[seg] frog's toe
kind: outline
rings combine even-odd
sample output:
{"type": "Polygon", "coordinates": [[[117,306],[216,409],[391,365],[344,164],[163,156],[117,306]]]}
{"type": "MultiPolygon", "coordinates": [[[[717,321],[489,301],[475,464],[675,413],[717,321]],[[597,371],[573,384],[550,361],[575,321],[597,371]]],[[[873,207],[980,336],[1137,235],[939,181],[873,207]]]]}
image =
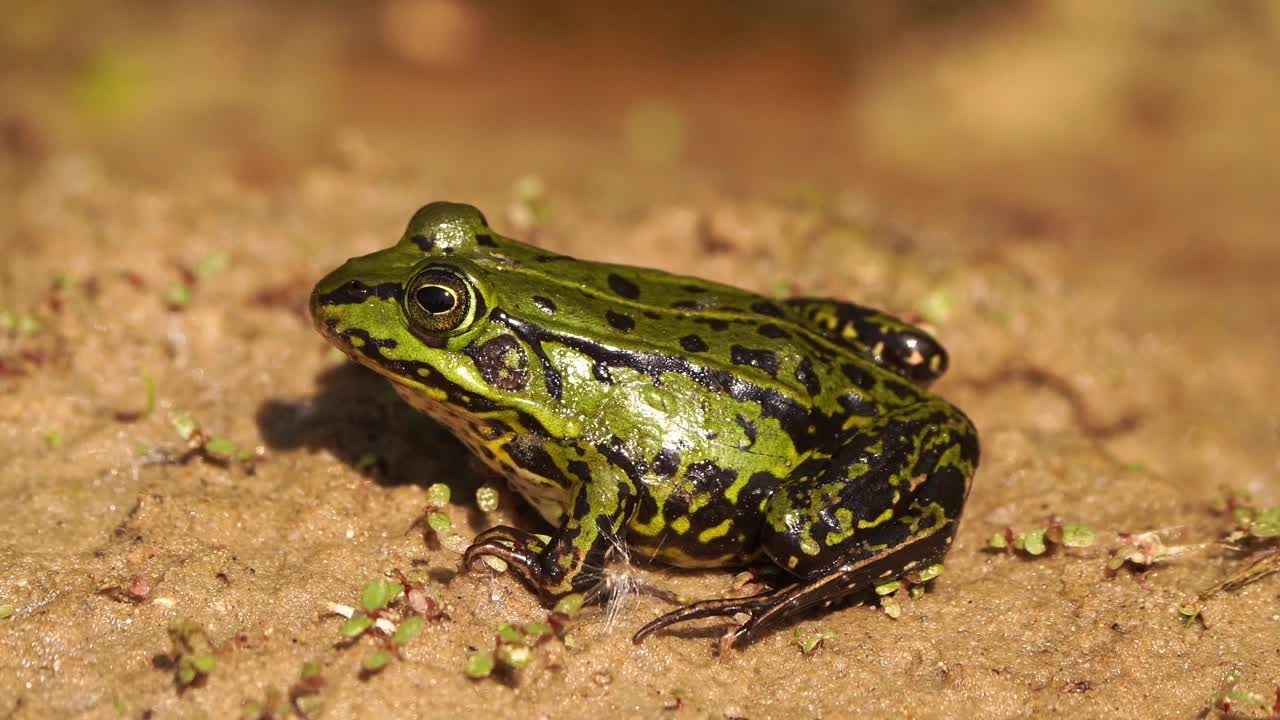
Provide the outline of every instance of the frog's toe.
{"type": "Polygon", "coordinates": [[[810,608],[829,605],[849,592],[851,578],[857,583],[861,576],[842,568],[802,582],[793,583],[750,596],[702,601],[688,605],[659,617],[642,628],[632,639],[637,643],[658,630],[680,622],[709,617],[730,617],[745,612],[749,617],[731,633],[733,645],[741,647],[762,636],[771,627],[810,608]]]}
{"type": "Polygon", "coordinates": [[[505,526],[497,526],[479,534],[463,555],[462,568],[464,572],[470,571],[481,558],[494,557],[506,563],[508,568],[536,591],[540,591],[542,586],[542,568],[540,560],[540,554],[543,548],[542,541],[532,534],[519,529],[505,526]]]}

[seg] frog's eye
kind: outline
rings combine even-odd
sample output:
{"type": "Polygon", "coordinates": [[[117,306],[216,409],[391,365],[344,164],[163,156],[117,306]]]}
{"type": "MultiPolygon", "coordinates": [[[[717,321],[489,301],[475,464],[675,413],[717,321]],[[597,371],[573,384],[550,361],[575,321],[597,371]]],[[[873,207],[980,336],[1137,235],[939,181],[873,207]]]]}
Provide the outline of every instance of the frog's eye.
{"type": "Polygon", "coordinates": [[[433,335],[450,335],[460,332],[470,326],[478,315],[478,310],[482,303],[473,285],[463,276],[451,268],[433,266],[425,269],[413,278],[406,287],[403,303],[407,315],[414,329],[433,335]]]}

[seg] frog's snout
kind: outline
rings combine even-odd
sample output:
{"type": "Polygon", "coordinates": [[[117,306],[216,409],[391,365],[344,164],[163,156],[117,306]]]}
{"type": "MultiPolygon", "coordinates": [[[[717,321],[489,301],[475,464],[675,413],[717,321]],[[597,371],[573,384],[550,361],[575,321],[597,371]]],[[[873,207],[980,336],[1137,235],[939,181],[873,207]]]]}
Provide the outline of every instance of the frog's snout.
{"type": "Polygon", "coordinates": [[[334,335],[333,330],[333,323],[324,315],[318,292],[313,291],[310,295],[308,311],[314,327],[327,340],[332,341],[334,335]]]}
{"type": "Polygon", "coordinates": [[[335,312],[331,296],[330,302],[326,302],[326,294],[321,292],[320,288],[324,286],[323,281],[310,295],[308,305],[308,311],[314,327],[326,341],[345,352],[349,352],[348,343],[337,330],[340,320],[339,313],[335,312]]]}

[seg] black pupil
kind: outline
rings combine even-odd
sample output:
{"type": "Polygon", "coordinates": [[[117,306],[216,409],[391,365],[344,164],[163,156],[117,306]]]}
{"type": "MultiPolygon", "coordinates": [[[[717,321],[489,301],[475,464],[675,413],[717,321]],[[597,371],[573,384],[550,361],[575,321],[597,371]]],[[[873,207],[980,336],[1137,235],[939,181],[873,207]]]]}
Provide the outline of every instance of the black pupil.
{"type": "Polygon", "coordinates": [[[415,296],[417,301],[423,309],[432,314],[441,314],[451,311],[455,307],[457,300],[453,292],[444,287],[436,285],[429,285],[418,289],[415,296]]]}

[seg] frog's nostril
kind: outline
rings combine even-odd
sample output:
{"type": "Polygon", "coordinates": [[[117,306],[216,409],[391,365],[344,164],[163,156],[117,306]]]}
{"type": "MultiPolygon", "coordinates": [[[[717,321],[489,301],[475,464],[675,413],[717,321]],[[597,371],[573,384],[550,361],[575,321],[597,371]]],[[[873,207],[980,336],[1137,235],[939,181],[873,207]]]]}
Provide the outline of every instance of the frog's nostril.
{"type": "Polygon", "coordinates": [[[318,292],[313,296],[313,304],[324,305],[345,305],[362,303],[375,292],[374,288],[358,280],[350,280],[331,291],[322,293],[318,292]]]}

